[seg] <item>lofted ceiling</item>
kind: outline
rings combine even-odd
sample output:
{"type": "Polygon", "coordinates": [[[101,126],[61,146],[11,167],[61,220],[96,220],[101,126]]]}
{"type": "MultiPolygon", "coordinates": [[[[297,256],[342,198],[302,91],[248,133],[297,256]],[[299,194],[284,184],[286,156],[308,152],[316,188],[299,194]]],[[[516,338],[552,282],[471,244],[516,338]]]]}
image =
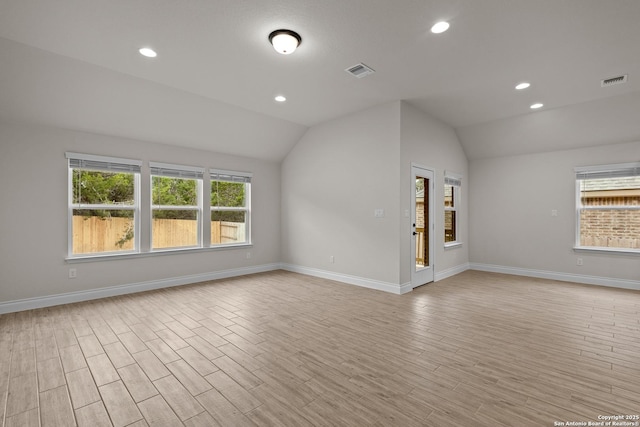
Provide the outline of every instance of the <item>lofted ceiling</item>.
{"type": "Polygon", "coordinates": [[[640,140],[640,1],[634,0],[252,0],[0,0],[0,117],[280,161],[310,126],[382,103],[404,100],[455,128],[469,159],[640,140]],[[299,50],[288,56],[278,55],[269,44],[267,34],[280,27],[295,30],[303,37],[299,50]],[[377,72],[359,80],[343,70],[362,61],[377,72]],[[628,73],[628,83],[600,88],[601,79],[628,73]],[[432,34],[428,29],[439,20],[450,21],[451,29],[441,35],[432,34]],[[143,45],[157,50],[158,57],[150,60],[137,53],[143,45]],[[515,84],[526,80],[533,85],[524,91],[514,91],[515,84]],[[273,101],[278,93],[288,97],[284,104],[273,101]],[[535,112],[528,107],[536,101],[545,105],[535,112]]]}

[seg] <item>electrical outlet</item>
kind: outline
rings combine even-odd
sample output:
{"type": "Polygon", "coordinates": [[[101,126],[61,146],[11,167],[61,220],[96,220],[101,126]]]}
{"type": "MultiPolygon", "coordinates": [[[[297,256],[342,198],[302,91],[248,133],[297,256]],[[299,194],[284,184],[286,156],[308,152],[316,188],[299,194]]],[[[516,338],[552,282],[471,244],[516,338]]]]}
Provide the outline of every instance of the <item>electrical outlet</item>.
{"type": "Polygon", "coordinates": [[[246,259],[251,259],[251,252],[247,252],[246,255],[246,259]]]}
{"type": "Polygon", "coordinates": [[[333,263],[332,264],[336,261],[335,260],[334,256],[330,256],[329,259],[329,263],[333,263]]]}
{"type": "Polygon", "coordinates": [[[551,216],[553,217],[557,217],[558,215],[558,211],[554,209],[554,210],[551,211],[551,216]]]}
{"type": "Polygon", "coordinates": [[[578,266],[582,266],[583,264],[583,259],[581,258],[577,258],[577,264],[578,266]]]}
{"type": "Polygon", "coordinates": [[[379,208],[375,208],[377,209],[374,209],[374,217],[379,218],[385,217],[384,216],[384,209],[379,208]]]}
{"type": "Polygon", "coordinates": [[[70,268],[68,272],[68,277],[71,279],[75,279],[77,276],[77,269],[75,268],[70,268]]]}

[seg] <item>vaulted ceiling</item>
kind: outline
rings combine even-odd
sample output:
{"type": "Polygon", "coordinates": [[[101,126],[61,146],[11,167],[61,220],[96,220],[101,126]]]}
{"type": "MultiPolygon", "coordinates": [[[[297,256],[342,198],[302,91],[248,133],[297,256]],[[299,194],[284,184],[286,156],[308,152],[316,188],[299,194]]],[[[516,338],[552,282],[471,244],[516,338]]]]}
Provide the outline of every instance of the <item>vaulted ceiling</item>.
{"type": "Polygon", "coordinates": [[[640,1],[634,0],[262,0],[57,0],[0,0],[0,117],[12,119],[274,160],[282,159],[309,126],[385,102],[404,100],[455,128],[469,159],[640,140],[640,1]],[[302,36],[302,45],[292,55],[278,55],[269,44],[267,34],[280,27],[295,30],[302,36]],[[343,70],[362,61],[377,72],[359,80],[343,70]],[[602,88],[601,79],[626,74],[628,83],[602,88]],[[428,30],[440,19],[452,24],[447,32],[436,35],[428,30]],[[138,54],[139,47],[153,47],[159,55],[151,60],[138,54]],[[518,92],[513,87],[524,80],[532,87],[518,92]],[[528,108],[533,102],[545,103],[539,111],[528,108]],[[273,101],[278,93],[287,97],[285,104],[273,101]]]}

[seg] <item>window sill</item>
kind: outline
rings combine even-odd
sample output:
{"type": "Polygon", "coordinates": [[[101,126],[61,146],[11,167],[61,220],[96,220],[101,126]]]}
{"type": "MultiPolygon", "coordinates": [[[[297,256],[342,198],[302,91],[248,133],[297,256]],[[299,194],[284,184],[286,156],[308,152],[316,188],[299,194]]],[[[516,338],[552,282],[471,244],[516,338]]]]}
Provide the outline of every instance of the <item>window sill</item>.
{"type": "Polygon", "coordinates": [[[452,242],[448,243],[444,243],[446,244],[444,246],[445,250],[450,249],[461,247],[462,247],[463,243],[461,242],[452,242]]]}
{"type": "Polygon", "coordinates": [[[244,243],[240,244],[221,245],[203,248],[199,247],[195,248],[177,248],[156,250],[148,252],[132,253],[133,252],[123,253],[117,253],[93,255],[84,255],[65,258],[65,262],[69,264],[102,261],[128,259],[143,258],[168,255],[172,255],[190,253],[196,253],[225,250],[228,249],[249,248],[254,245],[250,243],[244,243]]]}
{"type": "Polygon", "coordinates": [[[622,248],[617,248],[595,247],[590,247],[576,246],[572,249],[577,252],[587,252],[608,254],[631,255],[640,255],[640,249],[622,248]]]}

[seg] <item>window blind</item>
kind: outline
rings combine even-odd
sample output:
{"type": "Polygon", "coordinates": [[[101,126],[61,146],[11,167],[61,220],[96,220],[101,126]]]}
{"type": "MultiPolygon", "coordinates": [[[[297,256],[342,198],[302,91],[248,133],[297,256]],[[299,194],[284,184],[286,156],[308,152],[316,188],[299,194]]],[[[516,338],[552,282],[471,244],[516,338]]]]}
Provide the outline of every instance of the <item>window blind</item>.
{"type": "Polygon", "coordinates": [[[444,181],[445,185],[451,185],[460,187],[462,178],[461,175],[449,171],[445,171],[444,181]]]}
{"type": "Polygon", "coordinates": [[[613,165],[604,165],[589,167],[575,167],[576,179],[580,180],[591,179],[599,179],[614,178],[627,177],[640,176],[640,162],[636,163],[629,163],[613,165]]]}
{"type": "Polygon", "coordinates": [[[211,168],[210,173],[211,180],[219,181],[232,182],[238,182],[249,183],[251,182],[252,174],[247,172],[228,171],[224,170],[212,169],[211,168]]]}
{"type": "Polygon", "coordinates": [[[69,167],[73,169],[79,169],[100,171],[119,172],[140,173],[141,169],[142,161],[136,160],[107,157],[68,152],[65,155],[69,162],[69,167]]]}
{"type": "Polygon", "coordinates": [[[202,179],[204,175],[204,168],[169,164],[163,163],[149,162],[151,175],[160,176],[179,178],[202,179]]]}
{"type": "Polygon", "coordinates": [[[462,180],[449,177],[445,177],[445,183],[446,185],[461,186],[461,181],[462,180]]]}

